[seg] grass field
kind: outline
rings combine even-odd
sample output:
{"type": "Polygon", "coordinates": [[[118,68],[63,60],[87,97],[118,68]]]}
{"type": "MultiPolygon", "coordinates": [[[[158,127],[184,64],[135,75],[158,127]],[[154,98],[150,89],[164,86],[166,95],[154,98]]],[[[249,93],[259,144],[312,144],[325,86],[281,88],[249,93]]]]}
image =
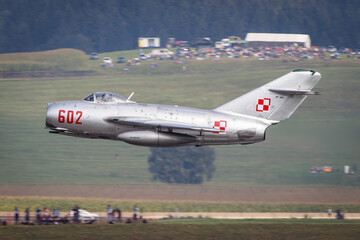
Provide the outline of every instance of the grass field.
{"type": "Polygon", "coordinates": [[[172,212],[175,214],[176,210],[182,212],[239,212],[243,213],[252,212],[261,213],[265,212],[282,213],[320,213],[325,212],[330,208],[334,210],[340,209],[345,213],[360,213],[360,205],[355,203],[354,204],[342,203],[289,203],[284,200],[284,203],[258,202],[239,202],[234,201],[230,202],[218,201],[190,201],[180,200],[174,201],[160,200],[156,201],[146,200],[130,200],[108,199],[104,198],[100,199],[61,197],[0,197],[0,211],[9,212],[13,211],[15,205],[22,211],[27,208],[34,212],[39,207],[46,207],[50,209],[58,209],[59,211],[66,212],[73,208],[74,205],[77,205],[84,209],[94,212],[104,212],[108,204],[125,212],[132,212],[133,206],[136,205],[140,208],[142,212],[172,212]]]}
{"type": "Polygon", "coordinates": [[[25,72],[48,71],[52,71],[60,73],[62,71],[76,71],[89,70],[87,61],[88,57],[85,53],[79,50],[71,49],[61,49],[57,50],[48,51],[40,52],[16,53],[0,54],[0,72],[25,72]]]}
{"type": "Polygon", "coordinates": [[[297,220],[283,221],[227,221],[202,220],[190,222],[180,222],[137,224],[124,224],[108,225],[104,224],[86,225],[35,226],[0,226],[0,238],[4,240],[21,239],[104,239],[175,239],[254,239],[280,239],[323,240],[342,239],[355,240],[359,239],[360,233],[360,227],[358,222],[312,221],[301,221],[297,220]]]}
{"type": "MultiPolygon", "coordinates": [[[[232,59],[222,58],[217,62],[207,59],[202,61],[194,60],[186,60],[188,72],[180,73],[181,65],[171,61],[156,61],[158,68],[150,67],[155,60],[148,61],[136,66],[131,66],[128,73],[122,71],[124,65],[111,68],[101,68],[98,61],[91,61],[81,52],[71,50],[56,50],[51,57],[43,57],[44,53],[34,53],[29,57],[4,54],[0,54],[1,71],[43,71],[42,67],[29,68],[20,64],[46,64],[46,71],[93,71],[93,74],[79,77],[5,78],[0,79],[0,183],[76,183],[99,184],[126,184],[137,183],[153,185],[147,166],[148,148],[133,146],[121,142],[97,140],[80,139],[49,134],[44,128],[46,104],[50,102],[81,99],[90,93],[96,91],[111,91],[127,96],[134,90],[134,101],[162,104],[173,104],[200,108],[211,109],[294,69],[301,68],[310,68],[322,73],[322,79],[316,88],[322,95],[309,97],[291,118],[267,130],[267,140],[262,143],[246,146],[216,146],[216,171],[212,180],[205,185],[263,185],[360,186],[360,179],[358,175],[348,176],[341,173],[345,165],[360,165],[359,131],[360,107],[359,97],[360,81],[360,61],[353,59],[346,59],[334,61],[309,60],[296,63],[284,63],[280,60],[260,61],[253,59],[232,59]],[[329,165],[341,172],[328,174],[308,174],[309,167],[329,165]],[[62,57],[56,60],[56,51],[60,52],[62,57]]],[[[131,54],[131,52],[101,54],[100,58],[104,57],[131,54]]]]}

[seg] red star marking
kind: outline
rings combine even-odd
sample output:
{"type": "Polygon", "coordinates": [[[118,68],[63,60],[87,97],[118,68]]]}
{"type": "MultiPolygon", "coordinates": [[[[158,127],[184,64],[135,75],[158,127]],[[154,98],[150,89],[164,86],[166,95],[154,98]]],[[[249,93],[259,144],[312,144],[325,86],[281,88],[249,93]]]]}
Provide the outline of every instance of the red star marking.
{"type": "Polygon", "coordinates": [[[261,98],[263,99],[258,99],[258,102],[256,106],[256,111],[261,112],[265,112],[269,111],[270,107],[271,99],[269,98],[261,98]]]}

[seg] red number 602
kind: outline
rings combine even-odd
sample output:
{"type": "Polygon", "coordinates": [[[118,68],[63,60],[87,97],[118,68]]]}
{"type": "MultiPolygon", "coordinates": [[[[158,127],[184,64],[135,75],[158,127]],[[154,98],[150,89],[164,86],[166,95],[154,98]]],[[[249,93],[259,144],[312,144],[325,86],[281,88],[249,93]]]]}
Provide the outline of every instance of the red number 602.
{"type": "Polygon", "coordinates": [[[69,124],[73,124],[74,122],[74,115],[77,117],[77,121],[76,119],[75,124],[82,124],[82,122],[80,122],[80,118],[82,117],[83,113],[82,111],[78,111],[74,114],[74,112],[75,111],[69,110],[67,111],[67,115],[65,110],[59,110],[58,117],[58,121],[59,123],[63,123],[67,122],[69,124]]]}

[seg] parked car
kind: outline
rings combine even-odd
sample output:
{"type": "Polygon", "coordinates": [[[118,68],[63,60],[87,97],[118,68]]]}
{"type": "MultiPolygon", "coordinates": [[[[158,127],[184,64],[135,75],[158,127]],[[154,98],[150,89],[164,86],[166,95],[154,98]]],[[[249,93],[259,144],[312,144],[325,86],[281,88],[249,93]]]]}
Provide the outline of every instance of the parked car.
{"type": "Polygon", "coordinates": [[[98,60],[99,58],[100,57],[96,54],[98,53],[91,53],[90,56],[90,60],[98,60]]]}
{"type": "Polygon", "coordinates": [[[172,57],[174,53],[170,51],[167,49],[157,49],[152,51],[150,56],[154,58],[163,57],[172,57]]]}
{"type": "Polygon", "coordinates": [[[113,66],[113,63],[111,58],[109,57],[105,57],[103,60],[102,64],[100,65],[105,66],[113,66]]]}
{"type": "Polygon", "coordinates": [[[334,46],[328,46],[328,52],[336,52],[337,50],[338,49],[334,46]]]}
{"type": "MultiPolygon", "coordinates": [[[[88,211],[81,209],[79,209],[79,221],[85,223],[91,223],[97,221],[99,221],[99,217],[100,218],[98,214],[89,213],[88,211]]],[[[68,219],[70,220],[74,218],[74,211],[71,210],[68,214],[68,219]]]]}
{"type": "Polygon", "coordinates": [[[142,61],[146,60],[150,57],[144,53],[140,53],[139,55],[139,59],[142,61]]]}
{"type": "Polygon", "coordinates": [[[120,57],[117,58],[117,63],[126,63],[126,59],[125,58],[120,56],[120,57]]]}
{"type": "Polygon", "coordinates": [[[339,52],[343,54],[351,54],[352,50],[349,48],[341,47],[340,49],[339,47],[339,52]]]}

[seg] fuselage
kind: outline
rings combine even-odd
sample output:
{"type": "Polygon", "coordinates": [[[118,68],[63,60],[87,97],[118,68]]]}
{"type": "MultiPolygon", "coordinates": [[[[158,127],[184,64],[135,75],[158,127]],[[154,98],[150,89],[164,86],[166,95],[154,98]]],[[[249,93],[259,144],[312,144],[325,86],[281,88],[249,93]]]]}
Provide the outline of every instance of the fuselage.
{"type": "Polygon", "coordinates": [[[46,127],[50,128],[50,132],[79,137],[118,140],[136,145],[165,147],[170,146],[197,145],[207,145],[249,144],[264,141],[266,129],[270,126],[290,117],[305,99],[310,95],[318,95],[312,89],[321,78],[321,74],[311,70],[296,69],[268,83],[242,95],[212,110],[206,110],[175,106],[147,104],[138,103],[130,101],[132,94],[127,99],[117,94],[106,92],[98,92],[90,94],[81,101],[61,102],[48,104],[46,116],[46,127]]]}
{"type": "Polygon", "coordinates": [[[71,136],[90,138],[95,138],[115,140],[121,140],[131,144],[146,146],[167,146],[198,145],[248,144],[263,141],[265,137],[265,130],[271,124],[265,120],[253,117],[230,114],[226,114],[214,111],[174,106],[147,104],[136,103],[132,102],[92,102],[84,101],[75,101],[52,103],[48,103],[46,118],[46,127],[50,128],[52,133],[58,133],[71,136]],[[166,124],[164,126],[151,126],[124,124],[117,123],[111,120],[119,117],[123,119],[134,119],[149,122],[153,121],[166,124]],[[178,124],[188,126],[213,128],[214,132],[172,127],[172,124],[178,124]]]}

